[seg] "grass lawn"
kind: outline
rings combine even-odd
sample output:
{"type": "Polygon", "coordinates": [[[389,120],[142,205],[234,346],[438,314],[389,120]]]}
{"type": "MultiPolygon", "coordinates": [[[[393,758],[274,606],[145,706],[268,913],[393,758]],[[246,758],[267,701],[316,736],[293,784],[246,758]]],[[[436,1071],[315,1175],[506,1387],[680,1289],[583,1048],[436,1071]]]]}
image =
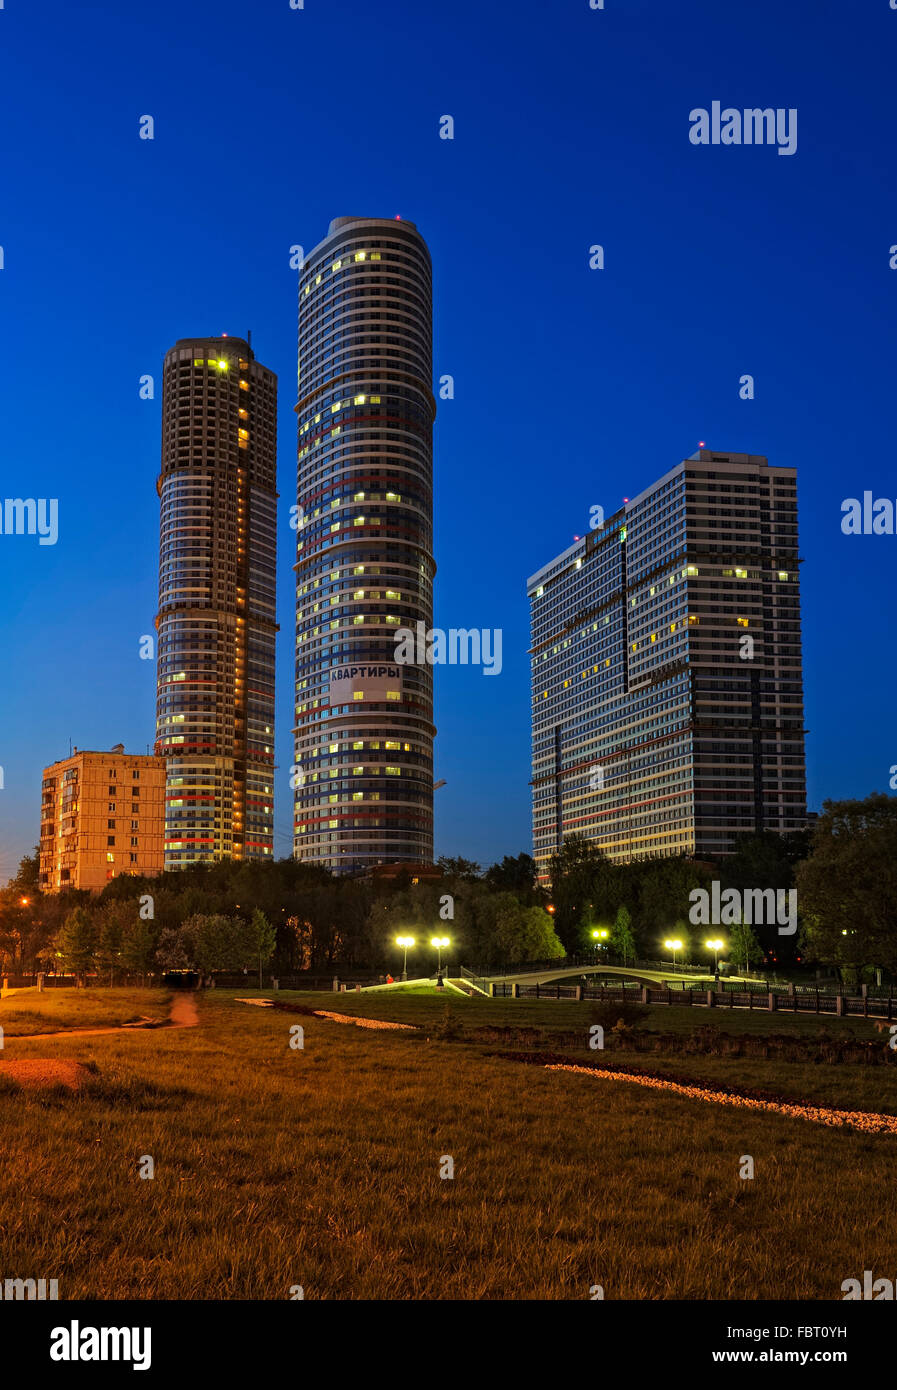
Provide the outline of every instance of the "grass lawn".
{"type": "MultiPolygon", "coordinates": [[[[288,1298],[291,1285],[302,1284],[307,1299],[587,1299],[598,1282],[609,1299],[841,1299],[840,1282],[869,1268],[889,1278],[897,1267],[897,1214],[889,1201],[897,1139],[832,1129],[787,1117],[712,1105],[663,1092],[508,1062],[479,1045],[435,1040],[446,1001],[419,995],[282,995],[313,1007],[433,1026],[428,1033],[378,1032],[236,1003],[224,990],[199,996],[200,1026],[84,1038],[22,1039],[11,1046],[15,1058],[56,1056],[96,1062],[98,1073],[79,1094],[0,1091],[0,1209],[5,1273],[59,1278],[61,1298],[288,1298]],[[304,1049],[291,1050],[289,1028],[299,1020],[304,1028],[304,1049]],[[143,1154],[156,1161],[152,1181],[137,1176],[143,1154]],[[753,1180],[738,1177],[743,1154],[755,1160],[753,1180]],[[446,1155],[454,1160],[454,1178],[439,1178],[446,1155]]],[[[452,1014],[480,1021],[514,1019],[540,1025],[570,1007],[588,1019],[588,1004],[452,999],[452,1014]]],[[[811,1069],[790,1064],[793,1089],[801,1093],[811,1069]]],[[[717,1061],[675,1057],[673,1069],[717,1061]]],[[[884,1068],[867,1068],[882,1086],[884,1068]]],[[[664,1059],[638,1059],[653,1069],[664,1059]]]]}
{"type": "MultiPolygon", "coordinates": [[[[869,1110],[897,1114],[897,1067],[850,1064],[824,1065],[769,1059],[639,1053],[624,1046],[602,1052],[587,1051],[587,1033],[598,1001],[497,999],[441,994],[433,988],[430,999],[391,991],[388,995],[348,992],[340,994],[297,993],[286,991],[268,997],[313,1008],[323,1008],[380,1019],[437,1027],[447,1015],[462,1029],[458,1047],[477,1027],[508,1024],[542,1029],[541,1048],[569,1053],[570,1061],[610,1063],[614,1058],[644,1069],[690,1077],[697,1081],[772,1091],[793,1099],[839,1108],[869,1110]],[[581,1031],[582,1051],[556,1042],[554,1036],[581,1031]]],[[[853,1035],[861,1039],[877,1039],[885,1049],[886,1037],[876,1032],[871,1019],[686,1006],[644,1006],[635,1027],[662,1033],[690,1033],[707,1024],[728,1033],[759,1036],[770,1034],[815,1038],[824,1028],[832,1038],[853,1035]]],[[[497,1044],[480,1049],[494,1053],[497,1044]]],[[[606,1005],[613,1015],[613,1002],[606,1005]]]]}
{"type": "Polygon", "coordinates": [[[160,1020],[167,1018],[170,1004],[170,992],[162,989],[106,988],[78,988],[49,989],[39,992],[35,987],[8,992],[0,1000],[0,1025],[8,1038],[73,1028],[111,1027],[137,1021],[144,1017],[160,1020]]]}

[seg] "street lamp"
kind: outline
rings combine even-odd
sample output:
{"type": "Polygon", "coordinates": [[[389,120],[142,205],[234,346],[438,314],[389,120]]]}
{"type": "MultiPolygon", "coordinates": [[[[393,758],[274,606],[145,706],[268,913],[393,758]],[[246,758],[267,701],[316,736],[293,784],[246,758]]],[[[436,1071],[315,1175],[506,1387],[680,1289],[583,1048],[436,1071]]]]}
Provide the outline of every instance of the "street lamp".
{"type": "Polygon", "coordinates": [[[439,937],[434,936],[431,940],[431,945],[437,949],[438,957],[438,963],[437,968],[438,972],[441,976],[441,950],[450,945],[450,940],[447,936],[439,937]]]}
{"type": "Polygon", "coordinates": [[[412,936],[398,936],[395,943],[404,950],[402,978],[403,982],[407,980],[407,950],[415,945],[415,938],[412,936]]]}
{"type": "Polygon", "coordinates": [[[714,972],[716,978],[719,973],[718,964],[718,954],[720,950],[724,948],[725,944],[723,940],[719,938],[716,938],[706,941],[705,945],[714,951],[715,963],[715,968],[714,972]]]}
{"type": "Polygon", "coordinates": [[[667,939],[664,943],[665,948],[672,951],[673,955],[673,959],[674,971],[676,968],[676,953],[682,949],[683,944],[680,939],[667,939]]]}
{"type": "MultiPolygon", "coordinates": [[[[604,928],[593,929],[591,933],[592,938],[598,943],[607,939],[609,935],[608,929],[604,928]]],[[[600,949],[600,947],[596,945],[595,950],[600,949]]]]}

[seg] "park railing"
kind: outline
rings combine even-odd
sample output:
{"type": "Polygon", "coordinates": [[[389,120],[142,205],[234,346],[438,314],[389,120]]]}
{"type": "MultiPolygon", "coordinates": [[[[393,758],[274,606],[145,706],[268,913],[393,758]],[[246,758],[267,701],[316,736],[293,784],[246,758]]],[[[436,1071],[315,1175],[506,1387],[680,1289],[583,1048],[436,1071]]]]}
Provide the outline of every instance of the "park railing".
{"type": "Polygon", "coordinates": [[[626,1001],[639,1004],[714,1008],[745,1009],[752,1011],[810,1013],[843,1017],[863,1017],[897,1022],[897,1001],[892,994],[879,996],[830,993],[820,989],[794,987],[757,990],[731,987],[708,988],[693,986],[688,988],[654,987],[634,982],[624,982],[612,985],[575,985],[556,982],[527,984],[514,981],[491,982],[492,997],[498,998],[592,1000],[602,1002],[626,1001]]]}

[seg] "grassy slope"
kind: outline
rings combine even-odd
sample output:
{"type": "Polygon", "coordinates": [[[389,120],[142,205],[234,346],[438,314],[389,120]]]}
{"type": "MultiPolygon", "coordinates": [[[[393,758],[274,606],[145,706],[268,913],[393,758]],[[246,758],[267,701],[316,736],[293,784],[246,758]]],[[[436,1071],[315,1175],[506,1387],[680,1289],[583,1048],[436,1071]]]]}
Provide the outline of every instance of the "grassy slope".
{"type": "Polygon", "coordinates": [[[145,1016],[157,1019],[167,1018],[170,1002],[170,993],[161,989],[101,988],[73,989],[50,989],[40,992],[34,987],[11,992],[0,999],[0,1025],[8,1038],[71,1028],[109,1027],[135,1021],[145,1016]]]}
{"type": "MultiPolygon", "coordinates": [[[[303,1284],[307,1298],[581,1298],[600,1282],[608,1298],[839,1298],[841,1281],[869,1267],[889,1277],[897,1265],[897,1216],[882,1198],[891,1188],[897,1140],[833,1131],[792,1119],[720,1108],[634,1087],[504,1062],[473,1047],[398,1033],[377,1033],[304,1017],[305,1050],[289,1049],[290,1015],[238,1005],[217,990],[201,997],[202,1028],[17,1043],[15,1056],[61,1055],[98,1061],[100,1075],[82,1098],[0,1094],[0,1212],[6,1273],[60,1278],[61,1297],[286,1298],[291,1284],[303,1284]],[[146,1153],[156,1158],[155,1180],[137,1178],[138,1159],[146,1153]],[[738,1179],[739,1159],[749,1153],[756,1163],[754,1181],[738,1179]],[[439,1162],[446,1153],[455,1160],[455,1179],[439,1180],[439,1162]]],[[[415,998],[395,1002],[395,1009],[422,1004],[415,998]]]]}

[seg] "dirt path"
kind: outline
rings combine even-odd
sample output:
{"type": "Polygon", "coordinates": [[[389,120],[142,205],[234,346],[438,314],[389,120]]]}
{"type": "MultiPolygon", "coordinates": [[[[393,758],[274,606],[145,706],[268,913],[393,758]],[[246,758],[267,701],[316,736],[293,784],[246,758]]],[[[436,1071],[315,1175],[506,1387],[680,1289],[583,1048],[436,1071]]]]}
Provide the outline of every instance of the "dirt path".
{"type": "Polygon", "coordinates": [[[169,1026],[177,1028],[197,1026],[200,1022],[194,993],[176,993],[173,998],[169,1018],[169,1026]]]}
{"type": "Polygon", "coordinates": [[[44,1033],[16,1034],[6,1034],[4,1040],[6,1045],[13,1042],[24,1042],[29,1040],[99,1036],[123,1032],[146,1031],[151,1029],[192,1027],[199,1025],[199,1016],[193,992],[174,994],[172,1001],[168,1020],[150,1020],[100,1028],[86,1029],[76,1028],[44,1033]]]}

